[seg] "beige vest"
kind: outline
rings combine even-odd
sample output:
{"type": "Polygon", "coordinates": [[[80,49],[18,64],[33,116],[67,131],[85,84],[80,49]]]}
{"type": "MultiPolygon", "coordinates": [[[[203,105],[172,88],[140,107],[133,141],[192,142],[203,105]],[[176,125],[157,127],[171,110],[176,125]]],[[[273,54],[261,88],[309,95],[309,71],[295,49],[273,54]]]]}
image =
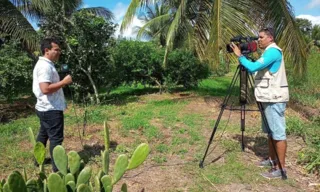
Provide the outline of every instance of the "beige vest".
{"type": "MultiPolygon", "coordinates": [[[[255,77],[255,96],[257,101],[262,102],[285,102],[289,101],[289,93],[287,80],[285,71],[285,67],[283,55],[282,54],[282,59],[279,70],[276,73],[272,74],[267,68],[257,72],[256,76],[255,77]]],[[[266,50],[272,47],[282,51],[275,43],[273,43],[267,47],[266,50]]]]}

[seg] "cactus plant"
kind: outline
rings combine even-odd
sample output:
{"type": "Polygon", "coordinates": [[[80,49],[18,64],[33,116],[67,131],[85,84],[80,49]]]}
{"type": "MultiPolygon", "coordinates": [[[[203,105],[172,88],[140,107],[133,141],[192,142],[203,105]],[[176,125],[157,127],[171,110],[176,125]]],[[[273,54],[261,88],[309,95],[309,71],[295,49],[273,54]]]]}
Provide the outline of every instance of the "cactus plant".
{"type": "Polygon", "coordinates": [[[80,173],[78,177],[76,186],[78,187],[80,184],[84,184],[88,183],[91,176],[92,170],[90,167],[85,167],[80,173]]]}
{"type": "Polygon", "coordinates": [[[127,192],[127,184],[125,183],[124,182],[121,188],[121,192],[127,192]]]}
{"type": "Polygon", "coordinates": [[[65,176],[64,181],[65,181],[65,185],[66,184],[71,181],[75,182],[75,178],[73,174],[69,173],[65,176]]]}
{"type": "Polygon", "coordinates": [[[47,183],[49,191],[50,192],[63,192],[65,191],[65,187],[63,179],[61,178],[59,174],[55,173],[51,173],[48,178],[48,183],[47,183]]]}
{"type": "Polygon", "coordinates": [[[36,144],[36,141],[31,127],[29,127],[28,130],[29,138],[31,143],[34,148],[36,144]]]}
{"type": "Polygon", "coordinates": [[[112,181],[112,177],[110,175],[106,175],[102,177],[101,180],[104,190],[104,192],[111,192],[112,190],[113,183],[112,181]]]}
{"type": "Polygon", "coordinates": [[[91,192],[90,188],[88,188],[90,187],[84,184],[82,184],[78,186],[80,187],[77,188],[77,192],[91,192]]]}
{"type": "Polygon", "coordinates": [[[105,150],[109,151],[110,143],[110,139],[109,132],[110,126],[108,125],[106,121],[104,121],[104,136],[105,146],[105,150]]]}
{"type": "Polygon", "coordinates": [[[81,159],[77,152],[75,151],[70,151],[67,156],[68,156],[68,161],[70,172],[71,174],[75,174],[79,172],[80,170],[80,165],[81,159]]]}
{"type": "Polygon", "coordinates": [[[55,147],[53,151],[53,155],[54,161],[59,171],[64,175],[68,174],[67,173],[68,160],[68,156],[67,156],[64,148],[60,145],[59,145],[55,147]]]}
{"type": "Polygon", "coordinates": [[[70,181],[66,184],[67,190],[69,192],[75,192],[76,190],[76,185],[74,181],[70,181]]]}
{"type": "Polygon", "coordinates": [[[40,172],[41,172],[45,171],[43,169],[43,163],[45,159],[46,154],[46,150],[44,145],[40,142],[37,142],[34,147],[34,156],[36,160],[40,167],[40,172]]]}
{"type": "Polygon", "coordinates": [[[127,155],[122,154],[122,155],[119,156],[116,161],[114,169],[113,182],[113,184],[117,183],[123,175],[127,169],[128,163],[128,159],[127,155]]]}
{"type": "Polygon", "coordinates": [[[27,188],[24,180],[22,176],[18,171],[15,171],[9,175],[8,181],[8,185],[11,192],[27,192],[27,188]]]}
{"type": "Polygon", "coordinates": [[[130,170],[136,168],[144,162],[148,155],[150,151],[149,145],[145,144],[147,143],[143,143],[139,145],[134,152],[131,158],[127,169],[130,170]]]}
{"type": "MultiPolygon", "coordinates": [[[[38,192],[88,192],[95,191],[99,192],[103,191],[108,192],[112,192],[113,187],[122,177],[126,171],[136,168],[144,162],[150,151],[149,145],[144,143],[138,146],[129,161],[127,155],[123,154],[118,157],[115,163],[112,176],[109,172],[110,157],[109,144],[110,146],[109,136],[109,125],[104,121],[104,128],[105,150],[101,152],[102,164],[102,169],[93,177],[94,185],[94,189],[90,180],[92,173],[92,169],[89,167],[85,167],[84,163],[77,152],[71,151],[67,154],[62,146],[56,146],[53,151],[53,158],[59,170],[59,173],[51,173],[48,178],[43,170],[43,165],[46,150],[43,144],[39,142],[34,144],[34,155],[41,168],[37,180],[30,179],[25,183],[28,177],[24,170],[24,177],[17,171],[12,173],[9,178],[7,183],[4,179],[0,183],[0,192],[38,192]]],[[[121,192],[127,192],[127,185],[124,183],[121,188],[121,192]]],[[[30,135],[33,134],[30,128],[30,135]]]]}
{"type": "Polygon", "coordinates": [[[110,151],[106,150],[105,151],[101,153],[102,159],[102,165],[103,173],[105,174],[109,174],[109,162],[110,164],[109,152],[110,151]]]}
{"type": "Polygon", "coordinates": [[[30,192],[37,191],[38,190],[37,181],[35,179],[31,179],[26,182],[27,191],[30,192]]]}

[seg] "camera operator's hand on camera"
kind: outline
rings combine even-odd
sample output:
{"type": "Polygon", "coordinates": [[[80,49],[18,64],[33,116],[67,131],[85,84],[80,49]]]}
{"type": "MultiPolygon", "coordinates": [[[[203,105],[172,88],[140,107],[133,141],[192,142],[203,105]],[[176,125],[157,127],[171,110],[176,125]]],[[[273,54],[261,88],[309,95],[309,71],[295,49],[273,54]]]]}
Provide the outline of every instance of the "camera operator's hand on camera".
{"type": "Polygon", "coordinates": [[[71,83],[72,83],[72,79],[71,75],[67,75],[63,80],[64,84],[67,85],[71,83]]]}
{"type": "Polygon", "coordinates": [[[235,44],[232,42],[230,47],[232,48],[234,53],[239,57],[242,55],[241,52],[240,48],[235,44]]]}

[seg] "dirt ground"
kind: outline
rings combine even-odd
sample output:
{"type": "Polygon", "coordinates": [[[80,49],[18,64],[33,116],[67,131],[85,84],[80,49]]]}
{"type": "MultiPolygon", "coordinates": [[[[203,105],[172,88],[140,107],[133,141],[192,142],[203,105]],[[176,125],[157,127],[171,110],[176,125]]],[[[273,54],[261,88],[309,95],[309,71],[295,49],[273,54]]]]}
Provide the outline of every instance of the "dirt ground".
{"type": "MultiPolygon", "coordinates": [[[[151,161],[153,154],[150,154],[147,161],[140,167],[136,170],[126,173],[120,183],[116,186],[115,191],[119,191],[120,186],[123,182],[127,183],[129,191],[151,191],[155,192],[159,191],[190,191],[190,186],[195,185],[194,178],[203,176],[203,180],[207,179],[201,174],[201,169],[194,171],[194,169],[198,169],[199,162],[194,162],[194,154],[197,152],[190,148],[187,155],[183,160],[177,155],[173,155],[168,158],[167,162],[160,165],[151,161]]],[[[301,138],[289,136],[287,141],[288,143],[287,160],[287,171],[289,179],[293,177],[300,189],[286,185],[282,186],[262,185],[258,185],[238,184],[216,185],[208,181],[209,188],[202,189],[204,191],[264,191],[268,192],[275,191],[285,191],[289,192],[296,191],[318,191],[320,184],[320,178],[316,175],[307,174],[303,167],[297,163],[297,152],[305,147],[305,143],[301,138]]],[[[207,119],[216,119],[220,111],[221,99],[210,97],[197,97],[190,95],[187,96],[176,94],[170,99],[177,100],[183,99],[190,101],[189,105],[184,109],[184,113],[193,113],[205,115],[207,119]]],[[[256,164],[265,153],[258,154],[252,149],[256,142],[254,138],[250,140],[246,138],[248,141],[245,143],[246,147],[242,160],[252,164],[256,164]]],[[[110,133],[112,140],[123,144],[135,142],[129,137],[121,137],[118,132],[119,122],[110,120],[109,123],[111,127],[110,133]]],[[[93,135],[87,145],[97,149],[97,146],[103,146],[103,139],[93,133],[100,131],[102,127],[89,127],[87,135],[93,135]]],[[[66,138],[67,142],[66,150],[81,150],[81,146],[78,139],[71,138],[66,138]]],[[[246,126],[250,127],[250,125],[256,124],[260,112],[251,112],[246,118],[246,126]]],[[[144,96],[143,100],[150,100],[163,99],[163,97],[156,94],[144,96]]],[[[218,146],[215,150],[214,154],[208,155],[206,159],[216,159],[218,155],[222,153],[218,146]]],[[[230,119],[231,122],[238,122],[241,116],[236,112],[232,112],[230,119]]],[[[230,139],[239,140],[240,134],[237,135],[224,134],[222,139],[230,139]]],[[[300,114],[289,107],[286,113],[291,113],[300,116],[304,119],[305,114],[300,114]]],[[[208,139],[212,129],[204,129],[203,135],[208,139]]],[[[160,127],[163,126],[156,120],[152,120],[153,125],[160,127]]],[[[225,119],[229,118],[229,111],[226,111],[222,118],[225,119]]],[[[171,133],[164,133],[164,138],[169,138],[171,133]]],[[[267,151],[267,147],[260,150],[267,151]]],[[[113,161],[116,161],[114,156],[113,161]]],[[[219,163],[220,161],[214,162],[219,163]]]]}
{"type": "MultiPolygon", "coordinates": [[[[139,192],[146,191],[158,192],[167,191],[190,191],[190,186],[195,185],[194,177],[203,178],[203,182],[207,183],[202,191],[264,191],[268,192],[275,191],[315,191],[320,190],[320,181],[319,176],[306,173],[303,167],[297,163],[297,153],[306,146],[302,138],[289,136],[287,141],[288,143],[288,148],[286,161],[288,177],[293,178],[299,188],[288,185],[279,185],[275,186],[266,184],[260,185],[254,185],[233,183],[227,184],[213,184],[203,175],[202,170],[198,168],[199,162],[194,162],[194,156],[196,152],[194,149],[190,149],[183,160],[177,155],[171,155],[165,163],[157,164],[151,160],[154,154],[152,152],[145,163],[137,169],[127,172],[119,184],[115,187],[115,191],[120,191],[120,186],[123,182],[127,183],[129,191],[135,191],[139,192]]],[[[73,150],[78,151],[82,157],[81,153],[85,153],[89,156],[99,155],[104,143],[101,133],[102,126],[93,126],[89,125],[86,130],[86,135],[90,135],[90,138],[79,140],[78,133],[72,128],[66,130],[64,146],[67,151],[73,150]]],[[[172,94],[170,99],[177,100],[183,99],[189,101],[188,106],[184,109],[184,113],[196,113],[204,115],[207,120],[215,120],[220,112],[221,98],[207,97],[199,97],[191,95],[186,95],[172,94]]],[[[240,161],[246,162],[250,164],[256,164],[264,153],[259,154],[254,147],[256,140],[245,136],[246,142],[245,144],[246,148],[240,161]]],[[[111,139],[111,147],[115,148],[118,143],[126,144],[133,143],[133,139],[129,137],[122,137],[118,131],[119,126],[119,122],[111,119],[109,122],[111,139]]],[[[213,163],[223,163],[223,151],[218,145],[214,153],[208,154],[207,159],[218,159],[213,163]]],[[[252,112],[246,116],[246,127],[257,123],[258,112],[252,112]]],[[[294,111],[298,107],[289,105],[286,113],[291,113],[305,118],[306,114],[301,114],[302,110],[294,111]]],[[[142,96],[141,100],[159,100],[164,98],[157,94],[152,94],[147,96],[142,96]]],[[[228,139],[239,140],[240,130],[238,135],[224,134],[221,139],[228,139]]],[[[238,122],[241,116],[236,112],[232,112],[230,119],[231,122],[238,122]]],[[[209,140],[212,128],[205,128],[202,135],[209,140]]],[[[161,128],[162,124],[153,118],[152,124],[161,128]]],[[[170,138],[170,132],[164,132],[164,141],[161,141],[166,144],[166,138],[170,138]]],[[[229,119],[229,111],[226,111],[222,119],[229,119]]],[[[22,108],[29,112],[29,105],[26,105],[22,108]]],[[[114,163],[116,156],[115,154],[110,162],[114,163]]],[[[311,113],[317,114],[319,111],[315,110],[311,113]]],[[[3,110],[1,120],[6,113],[3,110]]],[[[266,148],[262,148],[261,151],[266,151],[266,148]]],[[[93,167],[98,165],[91,163],[93,167]]]]}

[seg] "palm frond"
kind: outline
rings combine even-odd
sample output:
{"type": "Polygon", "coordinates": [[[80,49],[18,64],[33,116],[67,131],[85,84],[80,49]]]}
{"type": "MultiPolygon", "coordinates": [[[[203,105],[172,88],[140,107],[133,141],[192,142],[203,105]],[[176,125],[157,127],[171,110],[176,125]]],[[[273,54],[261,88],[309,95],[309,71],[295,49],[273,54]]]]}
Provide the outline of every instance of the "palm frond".
{"type": "Polygon", "coordinates": [[[38,38],[37,33],[29,22],[19,10],[9,1],[0,1],[0,28],[2,31],[2,33],[5,33],[16,39],[20,39],[27,46],[29,50],[36,50],[38,46],[38,38]]]}
{"type": "Polygon", "coordinates": [[[93,14],[99,16],[103,17],[108,20],[113,20],[115,18],[113,13],[108,9],[103,7],[92,7],[88,8],[83,8],[79,10],[83,11],[88,12],[93,14]]]}
{"type": "Polygon", "coordinates": [[[148,5],[152,5],[161,0],[131,0],[131,2],[122,21],[120,28],[120,32],[122,32],[132,23],[133,19],[136,14],[138,9],[140,9],[144,8],[148,5]]]}
{"type": "Polygon", "coordinates": [[[306,71],[307,51],[307,47],[306,43],[303,39],[302,33],[301,32],[296,24],[294,14],[292,8],[290,4],[287,0],[274,0],[265,2],[266,10],[264,14],[266,15],[265,20],[265,25],[272,26],[275,30],[276,36],[276,40],[279,46],[283,49],[284,53],[285,60],[290,61],[293,65],[294,70],[297,75],[303,75],[306,71]]]}
{"type": "Polygon", "coordinates": [[[165,56],[164,57],[163,65],[166,66],[167,60],[168,55],[170,50],[172,49],[173,45],[173,43],[174,39],[179,27],[179,25],[181,22],[182,16],[184,15],[186,6],[186,0],[181,0],[180,4],[176,12],[175,13],[174,18],[171,24],[167,33],[165,56]]]}
{"type": "Polygon", "coordinates": [[[137,34],[137,38],[140,38],[144,36],[146,31],[151,28],[152,29],[157,29],[157,31],[155,31],[155,34],[157,34],[161,32],[163,28],[164,28],[168,25],[169,25],[168,21],[170,20],[171,16],[170,14],[166,14],[157,17],[150,20],[144,25],[140,28],[137,34]],[[168,23],[166,26],[165,23],[168,23]]]}

